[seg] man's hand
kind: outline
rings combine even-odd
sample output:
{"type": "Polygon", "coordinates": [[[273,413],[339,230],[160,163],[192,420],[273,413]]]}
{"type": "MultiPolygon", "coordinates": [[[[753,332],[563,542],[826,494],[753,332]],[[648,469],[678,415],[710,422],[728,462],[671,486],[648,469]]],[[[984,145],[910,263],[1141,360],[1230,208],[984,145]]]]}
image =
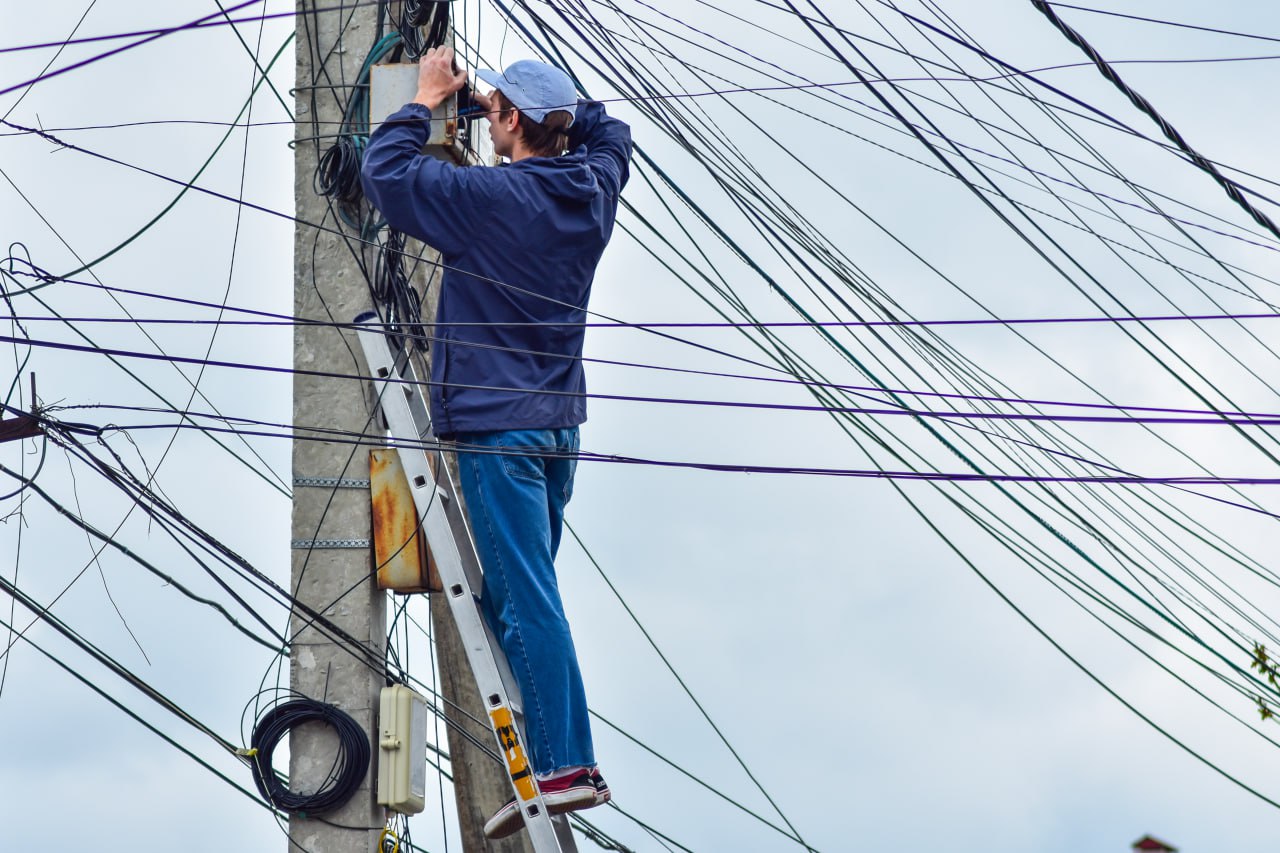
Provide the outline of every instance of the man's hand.
{"type": "Polygon", "coordinates": [[[487,95],[476,92],[472,92],[472,101],[479,106],[484,113],[492,113],[495,109],[492,94],[487,95]]]}
{"type": "Polygon", "coordinates": [[[453,49],[449,47],[430,48],[419,62],[418,90],[413,102],[433,110],[451,95],[467,84],[467,74],[465,70],[455,70],[453,49]]]}

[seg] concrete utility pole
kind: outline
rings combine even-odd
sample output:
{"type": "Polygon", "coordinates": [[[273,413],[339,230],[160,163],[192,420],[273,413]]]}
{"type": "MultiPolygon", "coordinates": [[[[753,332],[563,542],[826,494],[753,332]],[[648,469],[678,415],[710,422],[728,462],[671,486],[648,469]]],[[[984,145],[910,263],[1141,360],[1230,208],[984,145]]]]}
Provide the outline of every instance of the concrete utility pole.
{"type": "MultiPolygon", "coordinates": [[[[332,547],[338,541],[364,541],[372,534],[367,489],[294,486],[292,588],[299,600],[319,611],[352,636],[360,638],[379,661],[385,653],[387,595],[377,588],[369,547],[332,547]],[[327,544],[308,549],[302,544],[315,541],[327,544]]],[[[313,180],[318,158],[333,142],[350,89],[376,36],[377,8],[373,5],[316,13],[299,0],[297,21],[295,193],[297,219],[336,227],[326,199],[315,194],[313,180]]],[[[512,794],[504,767],[458,732],[459,726],[493,750],[493,732],[469,718],[487,719],[447,602],[436,596],[431,608],[449,725],[448,736],[462,846],[464,852],[533,853],[525,833],[490,843],[483,836],[483,824],[512,794]]],[[[355,256],[362,255],[366,269],[373,269],[374,249],[301,223],[295,228],[295,315],[349,321],[369,306],[369,291],[355,256]]],[[[374,733],[382,676],[306,624],[295,614],[290,686],[309,697],[326,699],[352,715],[368,732],[374,733]]],[[[353,381],[294,375],[294,423],[359,432],[377,432],[381,421],[371,419],[366,387],[353,381]]],[[[368,374],[354,334],[318,326],[299,326],[294,335],[294,366],[327,372],[368,374]]],[[[293,453],[293,478],[368,478],[368,449],[326,442],[296,441],[293,453]]],[[[326,728],[299,727],[291,733],[290,786],[296,791],[314,790],[327,774],[334,754],[333,738],[326,728]]],[[[301,848],[318,853],[365,853],[375,850],[379,830],[351,831],[316,820],[293,818],[288,853],[301,848]]],[[[372,763],[366,782],[345,808],[324,816],[331,824],[381,828],[385,819],[372,791],[377,769],[372,763]]],[[[424,319],[433,320],[438,289],[431,288],[424,305],[424,319]]],[[[373,761],[377,762],[376,738],[371,736],[373,761]]]]}
{"type": "MultiPolygon", "coordinates": [[[[376,660],[383,659],[386,639],[386,597],[373,580],[370,547],[350,547],[350,540],[370,539],[370,500],[368,488],[298,486],[293,489],[291,588],[297,598],[366,644],[376,660]]],[[[312,185],[318,156],[331,145],[351,90],[341,86],[354,80],[373,41],[377,13],[374,4],[315,14],[315,3],[297,3],[295,197],[298,220],[336,227],[326,199],[317,195],[312,185]]],[[[381,668],[368,666],[313,628],[304,628],[306,617],[296,612],[291,622],[292,647],[289,684],[299,693],[337,705],[373,733],[383,679],[381,668]]],[[[295,229],[294,314],[301,317],[329,317],[346,323],[369,306],[368,289],[352,252],[362,252],[358,240],[349,245],[338,235],[299,223],[295,229]]],[[[318,853],[371,853],[385,819],[374,798],[375,764],[350,802],[323,819],[347,827],[378,827],[365,832],[333,826],[319,820],[297,817],[290,819],[288,851],[306,850],[318,853]]],[[[365,433],[371,425],[365,387],[353,381],[294,375],[293,423],[365,433]]],[[[298,326],[294,334],[295,367],[346,374],[364,373],[355,334],[319,326],[298,326]]],[[[300,440],[293,447],[293,478],[338,478],[360,481],[369,477],[368,448],[345,444],[300,440]]],[[[290,788],[297,792],[313,791],[327,778],[335,753],[336,739],[326,725],[301,726],[290,732],[290,788]]],[[[376,762],[376,738],[369,738],[376,762]]]]}

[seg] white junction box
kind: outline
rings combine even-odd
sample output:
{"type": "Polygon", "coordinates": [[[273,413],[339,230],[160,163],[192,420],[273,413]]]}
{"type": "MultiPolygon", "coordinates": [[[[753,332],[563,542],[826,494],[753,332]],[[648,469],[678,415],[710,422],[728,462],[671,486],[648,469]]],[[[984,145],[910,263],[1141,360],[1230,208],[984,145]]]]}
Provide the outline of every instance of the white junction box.
{"type": "Polygon", "coordinates": [[[427,699],[404,685],[394,685],[382,689],[380,695],[379,754],[377,792],[378,804],[405,815],[418,814],[425,808],[426,773],[427,699]]]}
{"type": "MultiPolygon", "coordinates": [[[[432,112],[430,133],[422,153],[464,165],[494,165],[496,161],[487,128],[487,122],[471,109],[470,99],[465,91],[447,99],[432,112]],[[462,103],[465,115],[459,116],[459,104],[462,103]]],[[[418,66],[412,63],[387,63],[373,66],[370,73],[370,132],[374,131],[391,115],[413,100],[417,92],[418,66]]]]}

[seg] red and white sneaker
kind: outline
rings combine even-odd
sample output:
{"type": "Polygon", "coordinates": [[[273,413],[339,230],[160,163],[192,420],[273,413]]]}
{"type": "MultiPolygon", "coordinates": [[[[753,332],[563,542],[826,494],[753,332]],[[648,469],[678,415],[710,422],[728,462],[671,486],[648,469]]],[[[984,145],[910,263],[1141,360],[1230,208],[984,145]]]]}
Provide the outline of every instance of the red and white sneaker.
{"type": "Polygon", "coordinates": [[[589,772],[596,789],[596,801],[595,805],[599,806],[608,803],[611,799],[611,793],[609,788],[599,771],[598,767],[593,767],[589,772]]]}
{"type": "MultiPolygon", "coordinates": [[[[607,802],[610,798],[609,790],[597,768],[537,782],[540,792],[550,814],[558,814],[590,808],[607,802]]],[[[486,822],[484,829],[485,838],[495,839],[508,837],[524,827],[523,815],[514,796],[486,822]]]]}

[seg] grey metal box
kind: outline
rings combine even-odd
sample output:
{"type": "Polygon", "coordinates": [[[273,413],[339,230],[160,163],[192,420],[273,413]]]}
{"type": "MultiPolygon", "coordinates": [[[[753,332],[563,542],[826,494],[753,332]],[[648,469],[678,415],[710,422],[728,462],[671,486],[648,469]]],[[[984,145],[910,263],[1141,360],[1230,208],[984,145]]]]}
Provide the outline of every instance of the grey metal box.
{"type": "MultiPolygon", "coordinates": [[[[416,63],[393,63],[373,66],[371,70],[370,115],[370,133],[375,129],[389,116],[414,99],[417,91],[418,67],[416,63]]],[[[457,128],[457,97],[451,97],[432,112],[431,129],[426,146],[453,146],[457,128]]]]}
{"type": "MultiPolygon", "coordinates": [[[[487,121],[476,116],[459,122],[457,96],[452,96],[432,113],[431,132],[422,150],[425,154],[465,165],[496,165],[497,161],[487,129],[487,121]]],[[[412,101],[417,91],[418,65],[409,63],[392,63],[373,66],[371,70],[370,115],[372,132],[390,115],[412,101]]]]}

